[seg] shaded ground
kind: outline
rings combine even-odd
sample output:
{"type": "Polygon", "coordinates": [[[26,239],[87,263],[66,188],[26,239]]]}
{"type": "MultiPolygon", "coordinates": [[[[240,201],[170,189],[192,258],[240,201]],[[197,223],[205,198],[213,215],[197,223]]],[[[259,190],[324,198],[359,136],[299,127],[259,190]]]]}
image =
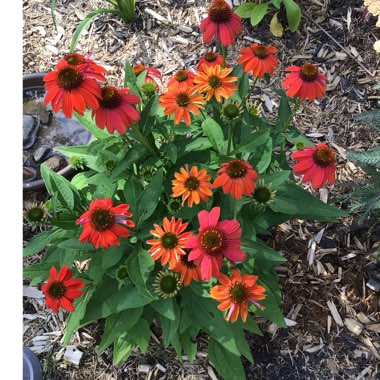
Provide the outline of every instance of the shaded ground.
{"type": "MultiPolygon", "coordinates": [[[[380,240],[379,232],[356,227],[351,218],[346,218],[340,226],[296,220],[279,226],[268,242],[273,248],[283,252],[288,262],[278,269],[283,287],[283,312],[288,319],[297,323],[287,329],[281,329],[262,320],[257,320],[265,333],[264,337],[252,336],[250,341],[256,364],[246,363],[247,377],[251,379],[377,379],[380,365],[379,296],[364,286],[368,277],[364,267],[380,240]],[[334,304],[344,324],[336,323],[327,304],[328,300],[334,304]],[[322,228],[326,228],[320,241],[313,250],[312,241],[322,228]],[[308,265],[309,255],[314,255],[312,265],[308,265]]],[[[365,20],[362,0],[301,0],[300,4],[304,15],[301,29],[296,33],[285,32],[284,38],[273,38],[268,31],[269,17],[255,29],[244,20],[244,30],[234,50],[236,55],[242,46],[248,46],[253,39],[277,45],[282,68],[270,86],[279,86],[285,66],[316,60],[329,79],[329,90],[326,97],[321,103],[305,104],[296,117],[296,126],[317,141],[328,141],[336,149],[338,160],[338,183],[327,192],[320,192],[319,196],[332,199],[346,188],[347,181],[363,176],[362,171],[346,160],[345,149],[366,149],[380,142],[378,136],[368,126],[352,121],[352,115],[379,105],[380,95],[371,86],[380,80],[379,59],[372,47],[376,37],[380,37],[373,18],[365,20]],[[339,47],[332,38],[341,44],[346,50],[339,47]]],[[[206,46],[202,44],[198,26],[207,8],[207,1],[184,1],[153,0],[138,2],[138,18],[134,24],[127,26],[114,16],[100,15],[80,41],[79,52],[92,52],[94,60],[107,66],[111,71],[110,82],[122,85],[124,58],[159,68],[167,78],[173,71],[185,67],[194,67],[199,56],[206,51],[206,46]],[[147,9],[153,10],[166,19],[167,24],[158,21],[147,9]]],[[[83,354],[79,368],[62,360],[63,350],[60,342],[65,330],[65,314],[55,315],[44,309],[43,301],[24,297],[25,328],[24,343],[28,346],[35,346],[34,338],[45,333],[55,333],[39,356],[43,363],[46,379],[214,379],[215,375],[205,352],[205,337],[200,337],[198,358],[192,365],[186,361],[180,364],[173,350],[164,350],[160,343],[160,331],[153,328],[152,344],[147,355],[135,354],[120,368],[113,367],[110,349],[98,357],[95,349],[100,340],[103,324],[93,324],[82,329],[71,341],[83,354]]],[[[58,33],[53,29],[48,0],[24,1],[24,72],[39,72],[51,70],[53,66],[69,48],[71,36],[76,26],[91,9],[108,4],[104,1],[57,1],[57,13],[58,33]]],[[[265,83],[256,98],[263,104],[263,112],[270,117],[276,113],[278,101],[265,83]]],[[[25,194],[25,199],[43,199],[47,195],[42,192],[25,194]]],[[[24,226],[24,239],[29,240],[32,231],[24,226]]],[[[28,261],[38,260],[40,256],[34,255],[28,261]]]]}

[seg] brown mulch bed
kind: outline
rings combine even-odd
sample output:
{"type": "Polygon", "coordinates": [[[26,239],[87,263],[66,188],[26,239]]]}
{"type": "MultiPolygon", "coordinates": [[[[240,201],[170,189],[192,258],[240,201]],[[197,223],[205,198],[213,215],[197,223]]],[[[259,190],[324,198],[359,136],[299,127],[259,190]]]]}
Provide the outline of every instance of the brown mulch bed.
{"type": "MultiPolygon", "coordinates": [[[[255,364],[245,363],[247,377],[251,379],[380,379],[380,306],[379,295],[365,286],[368,276],[364,267],[371,259],[371,253],[379,246],[380,234],[357,226],[352,218],[345,218],[341,224],[316,223],[297,220],[281,225],[273,232],[268,244],[284,254],[289,261],[278,269],[283,289],[283,311],[292,326],[285,330],[263,320],[257,320],[265,333],[264,337],[249,336],[255,364]],[[326,228],[317,243],[312,243],[322,228],[326,228]],[[330,310],[334,304],[337,314],[330,310]]],[[[373,18],[365,20],[362,0],[299,0],[304,15],[301,29],[294,34],[286,31],[283,38],[273,38],[268,30],[269,17],[253,29],[245,19],[243,33],[234,49],[235,57],[242,46],[247,46],[255,39],[277,45],[282,68],[271,86],[279,86],[285,67],[307,61],[316,61],[328,76],[330,85],[325,99],[319,103],[304,104],[295,120],[296,126],[316,141],[328,141],[336,149],[338,160],[338,184],[316,195],[331,202],[351,180],[363,177],[363,172],[346,159],[345,150],[350,149],[366,149],[380,142],[379,135],[366,125],[353,121],[352,116],[379,104],[380,96],[372,87],[380,78],[379,59],[372,47],[375,39],[380,37],[373,18]],[[341,44],[345,50],[338,46],[334,40],[341,44]]],[[[196,66],[197,58],[207,50],[202,43],[198,25],[207,8],[208,0],[151,0],[138,2],[137,21],[128,26],[115,16],[101,14],[81,38],[78,48],[82,53],[92,52],[93,58],[111,71],[108,77],[112,83],[122,85],[124,58],[159,68],[166,78],[177,69],[196,66]],[[165,18],[164,22],[157,20],[149,9],[165,18]]],[[[42,300],[24,297],[24,345],[36,347],[36,337],[46,336],[50,337],[39,353],[46,379],[215,379],[215,372],[207,359],[205,337],[200,337],[198,358],[194,363],[179,362],[173,350],[164,350],[160,342],[159,330],[155,331],[148,354],[137,353],[117,369],[112,364],[112,352],[108,350],[100,356],[96,353],[96,346],[101,340],[102,323],[94,324],[80,330],[70,343],[83,353],[79,367],[64,361],[61,339],[65,331],[65,314],[55,315],[45,308],[42,300]]],[[[24,0],[24,73],[49,71],[68,49],[75,27],[90,10],[109,5],[104,1],[57,0],[56,12],[58,31],[54,30],[48,0],[24,0]]],[[[263,112],[270,117],[277,111],[278,99],[264,83],[261,93],[254,96],[263,104],[263,112]]],[[[25,193],[24,199],[44,199],[46,193],[25,193]]],[[[34,232],[24,225],[24,240],[29,240],[34,232]]],[[[39,259],[37,254],[25,260],[30,263],[39,259]]]]}

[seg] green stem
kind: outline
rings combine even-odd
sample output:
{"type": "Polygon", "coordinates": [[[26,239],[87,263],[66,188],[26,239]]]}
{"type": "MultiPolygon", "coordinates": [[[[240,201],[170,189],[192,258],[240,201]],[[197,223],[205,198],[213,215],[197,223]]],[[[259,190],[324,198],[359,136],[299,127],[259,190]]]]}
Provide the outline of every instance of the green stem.
{"type": "Polygon", "coordinates": [[[223,68],[227,67],[226,66],[227,49],[227,47],[222,44],[221,45],[221,52],[223,60],[223,68]]]}
{"type": "Polygon", "coordinates": [[[228,140],[227,151],[227,155],[229,155],[231,150],[232,142],[233,133],[234,123],[232,122],[229,123],[228,134],[228,140]]]}
{"type": "Polygon", "coordinates": [[[235,198],[234,213],[234,219],[236,219],[237,215],[238,204],[238,200],[236,199],[235,198]]]}
{"type": "Polygon", "coordinates": [[[207,119],[207,114],[206,116],[204,112],[201,108],[200,111],[205,120],[207,119]]]}
{"type": "Polygon", "coordinates": [[[247,100],[249,100],[250,95],[252,94],[256,86],[257,80],[258,82],[258,77],[255,77],[253,84],[250,88],[244,100],[243,104],[245,104],[247,100]]]}

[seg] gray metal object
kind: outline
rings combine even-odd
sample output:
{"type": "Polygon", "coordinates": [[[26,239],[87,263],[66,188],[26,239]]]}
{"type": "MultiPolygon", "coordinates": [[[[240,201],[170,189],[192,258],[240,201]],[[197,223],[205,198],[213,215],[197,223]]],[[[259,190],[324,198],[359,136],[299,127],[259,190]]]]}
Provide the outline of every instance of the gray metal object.
{"type": "Polygon", "coordinates": [[[36,355],[28,348],[24,346],[23,349],[23,380],[42,380],[42,372],[40,364],[38,359],[36,355]]]}

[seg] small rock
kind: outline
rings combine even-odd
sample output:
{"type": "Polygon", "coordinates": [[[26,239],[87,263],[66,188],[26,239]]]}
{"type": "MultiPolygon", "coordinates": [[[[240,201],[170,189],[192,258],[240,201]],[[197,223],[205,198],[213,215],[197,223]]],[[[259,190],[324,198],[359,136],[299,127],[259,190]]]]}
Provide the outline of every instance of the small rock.
{"type": "Polygon", "coordinates": [[[42,161],[48,154],[50,151],[51,150],[49,146],[45,145],[41,145],[40,147],[35,150],[33,157],[36,163],[38,163],[42,161]]]}
{"type": "Polygon", "coordinates": [[[37,175],[36,171],[33,168],[29,167],[23,167],[23,180],[24,182],[28,182],[32,181],[36,179],[37,175]]]}
{"type": "Polygon", "coordinates": [[[62,157],[55,155],[53,156],[52,156],[45,161],[44,162],[45,165],[55,172],[57,172],[67,166],[67,164],[66,160],[62,157]]]}
{"type": "Polygon", "coordinates": [[[37,116],[27,115],[23,115],[23,149],[27,149],[31,147],[35,142],[40,125],[40,120],[37,116]]]}
{"type": "Polygon", "coordinates": [[[33,166],[34,162],[33,164],[33,159],[31,153],[27,151],[24,151],[23,154],[23,166],[33,166]]]}
{"type": "Polygon", "coordinates": [[[38,102],[34,99],[24,102],[23,109],[24,114],[38,116],[43,124],[49,124],[51,113],[51,111],[48,111],[45,106],[43,102],[38,102]]]}

